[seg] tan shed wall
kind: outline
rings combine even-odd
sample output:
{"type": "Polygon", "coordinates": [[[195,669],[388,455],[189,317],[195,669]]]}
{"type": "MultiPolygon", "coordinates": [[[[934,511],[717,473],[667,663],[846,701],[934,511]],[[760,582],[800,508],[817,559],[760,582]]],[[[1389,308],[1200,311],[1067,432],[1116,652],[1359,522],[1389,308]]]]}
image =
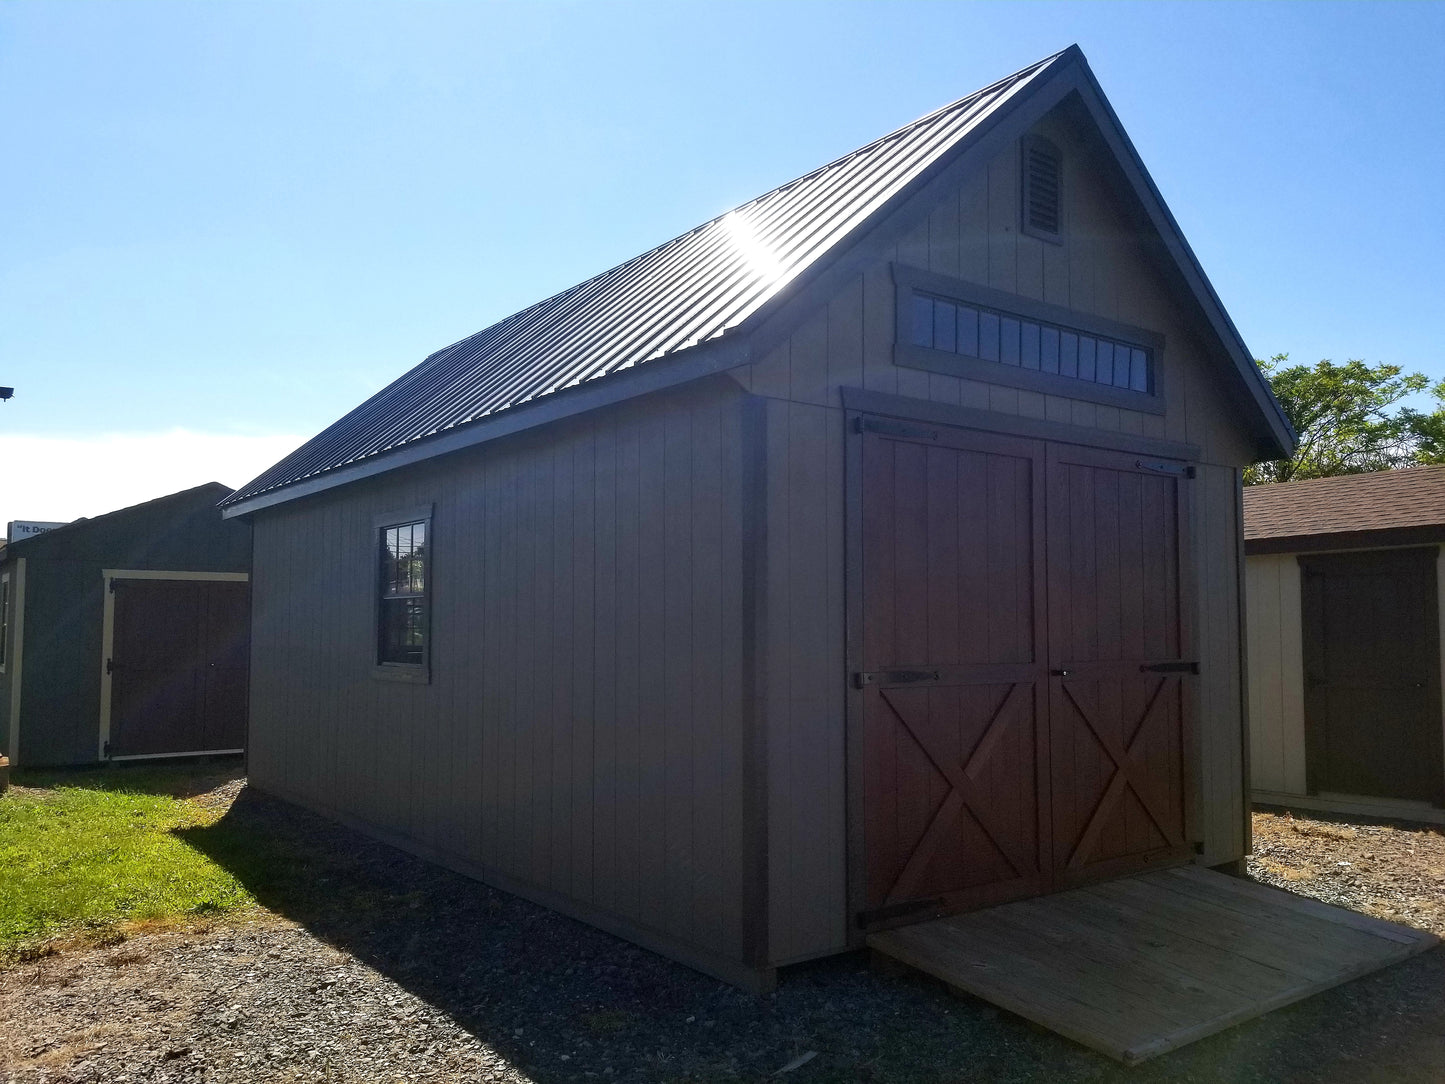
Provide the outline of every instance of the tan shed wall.
{"type": "Polygon", "coordinates": [[[1257,555],[1246,558],[1246,581],[1251,759],[1251,786],[1255,790],[1295,794],[1306,793],[1300,569],[1295,555],[1257,555]]]}
{"type": "Polygon", "coordinates": [[[1050,120],[1039,128],[1065,152],[1066,241],[1055,245],[1019,233],[1019,150],[1016,144],[968,179],[755,362],[733,372],[741,385],[768,400],[768,561],[767,644],[785,646],[767,656],[770,954],[775,963],[835,951],[847,946],[847,842],[844,758],[844,508],[842,387],[858,387],[930,401],[1197,445],[1201,450],[1193,536],[1200,601],[1198,639],[1203,653],[1200,814],[1206,842],[1204,861],[1223,864],[1246,853],[1240,624],[1238,486],[1252,446],[1216,375],[1226,360],[1206,357],[1185,316],[1173,307],[1165,280],[1103,181],[1088,172],[1085,145],[1070,127],[1050,120]],[[1157,374],[1168,408],[1163,416],[896,366],[893,261],[1159,332],[1167,338],[1157,374]]]}
{"type": "Polygon", "coordinates": [[[744,895],[759,879],[747,870],[744,835],[748,676],[743,508],[745,396],[713,387],[637,401],[541,432],[434,461],[259,514],[255,519],[254,644],[250,772],[258,786],[376,829],[385,836],[608,925],[642,933],[668,950],[680,944],[736,962],[748,952],[744,895]],[[407,684],[374,678],[375,516],[434,503],[431,683],[407,684]]]}
{"type": "MultiPolygon", "coordinates": [[[[1247,557],[1248,664],[1251,749],[1251,790],[1262,799],[1273,801],[1282,796],[1308,796],[1304,707],[1304,673],[1302,641],[1301,573],[1297,554],[1266,554],[1247,557]]],[[[1441,546],[1437,558],[1437,587],[1441,626],[1441,672],[1445,675],[1445,546],[1441,546]]],[[[1345,803],[1311,798],[1311,805],[1320,808],[1340,807],[1343,811],[1345,803]]],[[[1381,799],[1377,815],[1390,814],[1388,800],[1381,799]]]]}

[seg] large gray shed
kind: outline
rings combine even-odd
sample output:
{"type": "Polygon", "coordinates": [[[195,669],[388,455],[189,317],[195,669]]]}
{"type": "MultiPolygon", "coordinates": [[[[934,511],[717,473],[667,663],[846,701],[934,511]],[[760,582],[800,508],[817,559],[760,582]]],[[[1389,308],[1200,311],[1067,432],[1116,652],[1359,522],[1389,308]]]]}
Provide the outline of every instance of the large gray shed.
{"type": "Polygon", "coordinates": [[[1292,448],[1289,427],[1077,48],[1070,48],[913,123],[690,232],[437,353],[235,494],[225,512],[254,524],[251,780],[257,786],[745,986],[767,986],[779,966],[857,947],[868,930],[1168,863],[1235,864],[1249,850],[1241,621],[1241,468],[1292,448]]]}

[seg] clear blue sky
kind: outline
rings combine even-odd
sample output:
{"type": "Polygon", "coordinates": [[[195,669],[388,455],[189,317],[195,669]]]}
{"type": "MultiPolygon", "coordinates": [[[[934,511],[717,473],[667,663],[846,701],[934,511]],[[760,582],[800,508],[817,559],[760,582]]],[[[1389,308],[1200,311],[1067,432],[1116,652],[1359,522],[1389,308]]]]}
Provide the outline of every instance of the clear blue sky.
{"type": "MultiPolygon", "coordinates": [[[[1079,43],[1253,352],[1305,359],[1363,357],[1445,376],[1438,329],[1445,306],[1445,64],[1445,4],[539,3],[11,3],[0,6],[0,381],[19,390],[0,410],[1,451],[29,457],[22,437],[94,442],[100,435],[214,434],[285,441],[311,435],[432,350],[634,254],[1063,46],[1079,43]]],[[[13,508],[0,491],[0,517],[43,514],[40,507],[13,508]]]]}

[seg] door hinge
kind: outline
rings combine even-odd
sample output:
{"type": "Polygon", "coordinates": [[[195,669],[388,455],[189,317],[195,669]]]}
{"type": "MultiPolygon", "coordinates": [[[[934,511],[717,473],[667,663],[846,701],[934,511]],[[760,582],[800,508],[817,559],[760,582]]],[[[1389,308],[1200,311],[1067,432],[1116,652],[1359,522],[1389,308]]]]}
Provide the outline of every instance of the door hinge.
{"type": "Polygon", "coordinates": [[[104,758],[109,759],[111,755],[111,742],[108,740],[103,743],[102,753],[104,758]]]}
{"type": "Polygon", "coordinates": [[[870,432],[891,436],[920,440],[937,441],[940,435],[938,430],[909,425],[897,422],[859,416],[855,421],[855,428],[859,433],[870,432]]]}
{"type": "Polygon", "coordinates": [[[857,923],[860,928],[866,928],[876,923],[909,916],[924,911],[933,911],[937,915],[942,915],[946,911],[945,902],[942,898],[930,898],[883,906],[875,909],[858,912],[856,916],[857,923]]]}
{"type": "Polygon", "coordinates": [[[112,674],[115,668],[112,658],[106,658],[105,671],[107,675],[112,674]]]}
{"type": "Polygon", "coordinates": [[[114,594],[116,591],[119,580],[112,576],[108,581],[108,589],[109,593],[114,594]]]}
{"type": "Polygon", "coordinates": [[[1134,462],[1136,468],[1150,471],[1156,473],[1168,474],[1189,479],[1196,478],[1196,468],[1190,464],[1181,464],[1139,459],[1134,462]]]}

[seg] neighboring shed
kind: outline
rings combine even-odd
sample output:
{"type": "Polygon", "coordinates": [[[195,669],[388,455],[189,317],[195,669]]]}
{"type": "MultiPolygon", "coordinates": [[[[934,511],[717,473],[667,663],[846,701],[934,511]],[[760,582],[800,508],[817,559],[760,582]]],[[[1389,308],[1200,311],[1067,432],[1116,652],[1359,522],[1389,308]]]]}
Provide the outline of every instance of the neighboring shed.
{"type": "Polygon", "coordinates": [[[219,483],[211,483],[91,519],[81,520],[8,545],[0,558],[0,745],[15,766],[36,767],[212,752],[239,752],[245,741],[248,652],[250,532],[247,524],[223,521],[216,505],[232,491],[219,483]]]}
{"type": "Polygon", "coordinates": [[[1292,433],[1076,47],[938,111],[645,254],[437,353],[235,494],[225,514],[250,518],[255,531],[250,782],[740,984],[766,986],[777,966],[858,947],[867,930],[1169,863],[1236,864],[1248,850],[1242,667],[1241,469],[1292,449],[1292,433]]]}
{"type": "Polygon", "coordinates": [[[1445,581],[1445,465],[1250,487],[1245,490],[1245,512],[1252,786],[1256,801],[1301,807],[1445,822],[1445,723],[1441,703],[1441,588],[1445,581]]]}

